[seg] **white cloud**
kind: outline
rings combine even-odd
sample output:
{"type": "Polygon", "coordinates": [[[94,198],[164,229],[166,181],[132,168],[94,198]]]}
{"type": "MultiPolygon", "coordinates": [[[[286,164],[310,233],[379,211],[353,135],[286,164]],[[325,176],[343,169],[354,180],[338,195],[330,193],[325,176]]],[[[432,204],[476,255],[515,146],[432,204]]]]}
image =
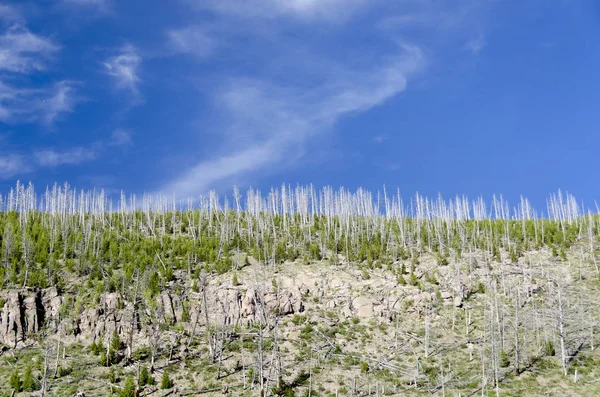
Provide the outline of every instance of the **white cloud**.
{"type": "Polygon", "coordinates": [[[24,21],[20,20],[17,24],[13,21],[21,18],[14,9],[0,6],[0,17],[11,20],[12,25],[0,36],[0,122],[13,123],[23,122],[27,123],[40,122],[50,125],[65,112],[72,112],[75,105],[79,100],[75,95],[74,82],[66,80],[60,81],[54,84],[32,88],[30,84],[24,84],[23,76],[33,75],[46,69],[49,62],[60,47],[49,38],[34,34],[23,25],[24,21]],[[12,84],[18,80],[19,85],[12,84]]]}
{"type": "Polygon", "coordinates": [[[291,87],[287,84],[281,86],[263,81],[243,79],[232,81],[219,96],[219,102],[232,121],[224,143],[223,154],[208,160],[201,161],[168,183],[162,191],[169,194],[173,192],[180,196],[192,196],[205,191],[224,181],[270,167],[283,167],[288,166],[302,157],[308,141],[328,131],[340,118],[368,110],[384,102],[406,89],[407,77],[419,71],[424,63],[421,51],[415,47],[405,47],[402,54],[388,60],[379,69],[358,71],[348,70],[331,74],[328,84],[312,87],[291,87]]]}
{"type": "Polygon", "coordinates": [[[280,160],[277,156],[277,152],[267,145],[257,145],[229,155],[225,155],[211,160],[200,162],[185,172],[163,189],[164,192],[169,193],[174,192],[180,196],[193,196],[206,190],[216,183],[239,174],[253,170],[272,162],[280,160]]]}
{"type": "Polygon", "coordinates": [[[75,165],[96,159],[97,151],[94,147],[91,148],[79,147],[60,151],[55,149],[45,149],[39,150],[34,153],[34,158],[40,166],[51,167],[55,167],[61,165],[75,165]]]}
{"type": "Polygon", "coordinates": [[[7,123],[16,123],[21,122],[28,123],[41,122],[45,124],[50,125],[58,119],[65,113],[74,111],[74,107],[82,99],[76,96],[75,87],[76,83],[71,81],[64,80],[50,86],[32,89],[33,88],[20,88],[0,82],[0,121],[7,123]]]}
{"type": "Polygon", "coordinates": [[[486,40],[484,35],[480,33],[477,37],[470,40],[466,43],[466,48],[472,52],[472,53],[477,54],[486,46],[486,40]]]}
{"type": "MultiPolygon", "coordinates": [[[[213,188],[228,186],[231,182],[298,164],[340,120],[368,110],[385,102],[405,90],[409,79],[424,68],[425,62],[421,49],[435,55],[438,45],[452,46],[452,50],[460,51],[468,39],[485,30],[482,21],[486,0],[404,0],[389,2],[374,0],[182,0],[199,10],[212,12],[216,18],[210,29],[203,25],[195,30],[168,32],[172,47],[178,51],[203,56],[212,55],[216,47],[224,47],[223,42],[237,35],[250,44],[248,52],[240,51],[255,63],[256,68],[249,68],[247,74],[261,77],[231,78],[217,93],[217,107],[225,113],[218,120],[227,120],[219,138],[220,146],[212,149],[210,157],[203,157],[179,174],[174,174],[161,191],[182,196],[193,196],[213,188]],[[338,40],[350,29],[361,29],[366,37],[384,36],[389,39],[373,46],[338,40]],[[386,58],[381,54],[391,53],[387,44],[410,41],[423,45],[404,48],[399,55],[386,58]],[[344,27],[340,22],[350,22],[356,15],[361,15],[361,25],[344,27]],[[308,22],[317,27],[311,32],[305,31],[308,22]],[[335,59],[342,53],[349,54],[343,61],[335,59]],[[323,56],[324,51],[337,46],[344,47],[335,49],[323,56]]],[[[483,33],[470,49],[480,51],[486,43],[483,33]]],[[[371,138],[374,144],[383,144],[385,136],[371,138]]]]}
{"type": "Polygon", "coordinates": [[[87,146],[77,146],[69,148],[54,148],[50,147],[33,149],[31,152],[5,155],[0,154],[0,180],[32,171],[39,168],[46,167],[52,168],[64,165],[77,165],[96,160],[111,146],[125,146],[131,144],[131,137],[129,132],[122,130],[117,130],[111,135],[111,139],[107,144],[96,140],[87,146]]]}
{"type": "Polygon", "coordinates": [[[321,20],[338,21],[346,19],[355,13],[359,8],[368,4],[376,2],[378,0],[262,0],[247,0],[243,1],[233,0],[211,0],[199,2],[192,0],[187,0],[187,2],[198,8],[205,9],[210,9],[219,13],[237,16],[247,18],[274,18],[282,16],[290,16],[302,19],[311,20],[321,20]]]}
{"type": "Polygon", "coordinates": [[[108,144],[110,146],[130,146],[133,144],[131,132],[126,130],[118,129],[114,131],[111,136],[111,139],[108,144]]]}
{"type": "Polygon", "coordinates": [[[449,31],[456,30],[462,31],[474,29],[481,26],[481,11],[489,2],[486,0],[463,0],[459,2],[448,0],[431,1],[425,0],[404,0],[406,1],[392,2],[388,3],[389,8],[386,16],[381,19],[378,23],[378,27],[390,30],[404,31],[407,30],[419,30],[424,32],[429,35],[433,32],[442,32],[446,36],[449,31]]]}
{"type": "Polygon", "coordinates": [[[215,46],[215,42],[201,26],[190,26],[185,28],[167,31],[167,35],[169,39],[172,50],[176,52],[187,53],[203,58],[209,56],[212,52],[215,46]]]}
{"type": "Polygon", "coordinates": [[[67,81],[61,81],[53,86],[49,93],[50,95],[48,99],[43,99],[40,106],[43,120],[46,124],[51,124],[64,113],[73,112],[75,105],[80,99],[75,96],[75,91],[73,82],[67,81]]]}
{"type": "Polygon", "coordinates": [[[4,155],[0,154],[0,179],[8,179],[18,174],[28,172],[29,168],[25,160],[24,156],[17,154],[12,154],[4,155]]]}
{"type": "Polygon", "coordinates": [[[15,73],[28,73],[45,69],[45,63],[51,55],[60,48],[50,40],[34,34],[24,27],[19,25],[15,25],[8,29],[5,33],[0,36],[0,71],[15,73]]]}
{"type": "Polygon", "coordinates": [[[66,149],[45,148],[34,151],[33,156],[37,165],[44,167],[55,167],[61,165],[75,165],[95,160],[111,147],[123,146],[128,146],[132,145],[131,132],[123,129],[118,129],[113,131],[110,138],[107,142],[97,141],[92,142],[89,146],[77,146],[72,148],[66,149]]]}
{"type": "Polygon", "coordinates": [[[80,146],[69,149],[61,149],[47,148],[39,149],[27,154],[19,153],[5,154],[7,155],[0,154],[0,180],[10,178],[31,172],[41,167],[56,167],[62,165],[76,165],[97,159],[98,153],[102,150],[102,146],[97,144],[93,144],[89,147],[84,147],[80,146]]]}
{"type": "Polygon", "coordinates": [[[139,96],[138,84],[141,82],[140,78],[138,77],[139,69],[142,59],[135,48],[130,45],[126,45],[121,49],[120,54],[110,58],[104,63],[107,73],[115,79],[117,88],[121,89],[128,90],[135,96],[139,96]]]}
{"type": "Polygon", "coordinates": [[[66,3],[84,6],[107,7],[106,6],[108,5],[108,0],[62,0],[66,3]]]}

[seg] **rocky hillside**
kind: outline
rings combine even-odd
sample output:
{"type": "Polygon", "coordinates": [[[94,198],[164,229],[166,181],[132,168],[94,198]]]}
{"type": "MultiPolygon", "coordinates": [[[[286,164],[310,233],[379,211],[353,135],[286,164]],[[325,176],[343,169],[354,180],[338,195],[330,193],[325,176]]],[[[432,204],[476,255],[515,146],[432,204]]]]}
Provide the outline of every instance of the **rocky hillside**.
{"type": "Polygon", "coordinates": [[[251,257],[237,271],[216,275],[202,274],[197,282],[184,271],[177,271],[149,305],[134,304],[136,300],[119,292],[102,293],[96,303],[82,304],[90,293],[85,287],[58,291],[55,287],[2,290],[3,305],[0,327],[3,360],[2,383],[8,385],[14,373],[19,373],[21,384],[29,367],[39,396],[43,385],[46,395],[125,395],[128,385],[138,386],[140,394],[165,395],[258,395],[262,389],[267,395],[416,395],[427,394],[468,395],[474,393],[509,395],[589,395],[600,391],[596,350],[598,312],[592,299],[600,288],[593,265],[553,259],[551,252],[543,250],[525,254],[523,260],[513,264],[492,261],[486,264],[476,253],[464,261],[439,266],[431,255],[423,255],[416,264],[395,263],[390,266],[358,266],[338,257],[338,264],[289,262],[274,266],[261,264],[251,257]],[[140,373],[148,374],[140,385],[140,373]],[[170,382],[161,385],[166,373],[170,382]],[[562,344],[566,355],[563,369],[562,344]]]}
{"type": "Polygon", "coordinates": [[[600,275],[598,251],[600,215],[582,212],[573,196],[551,196],[547,217],[539,217],[524,198],[511,212],[506,202],[494,199],[489,207],[481,200],[430,200],[417,195],[407,207],[398,196],[374,200],[368,191],[315,192],[312,187],[272,191],[266,199],[251,189],[242,205],[241,194],[234,190],[233,209],[214,194],[183,210],[173,202],[144,196],[141,206],[133,196],[113,206],[102,193],[76,192],[66,186],[49,190],[40,199],[30,187],[20,185],[0,202],[0,394],[27,396],[181,396],[202,395],[267,396],[502,395],[577,396],[600,394],[598,342],[600,275]]]}

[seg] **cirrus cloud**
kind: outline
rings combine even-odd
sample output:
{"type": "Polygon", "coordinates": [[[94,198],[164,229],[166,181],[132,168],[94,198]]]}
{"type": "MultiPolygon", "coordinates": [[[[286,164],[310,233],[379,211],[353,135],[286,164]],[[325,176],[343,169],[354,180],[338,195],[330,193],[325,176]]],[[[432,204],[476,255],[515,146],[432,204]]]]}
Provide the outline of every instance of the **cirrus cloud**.
{"type": "Polygon", "coordinates": [[[163,187],[162,191],[183,196],[194,196],[231,179],[274,166],[286,167],[304,157],[306,144],[330,130],[341,118],[366,111],[385,102],[406,89],[407,79],[422,69],[426,63],[419,47],[404,46],[400,54],[387,59],[385,64],[375,69],[336,71],[336,76],[330,76],[332,81],[322,86],[316,86],[309,90],[304,87],[292,87],[256,79],[233,79],[225,86],[217,97],[218,104],[231,120],[220,155],[199,162],[175,177],[163,187]]]}

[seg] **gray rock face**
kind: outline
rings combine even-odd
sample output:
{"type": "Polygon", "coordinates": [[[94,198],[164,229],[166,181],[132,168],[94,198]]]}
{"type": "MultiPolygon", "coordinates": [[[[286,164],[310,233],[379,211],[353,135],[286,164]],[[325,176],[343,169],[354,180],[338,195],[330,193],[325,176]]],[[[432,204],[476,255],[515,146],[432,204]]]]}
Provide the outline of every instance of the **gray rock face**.
{"type": "Polygon", "coordinates": [[[58,327],[60,311],[63,302],[63,298],[58,293],[56,288],[52,287],[42,291],[42,304],[45,310],[45,324],[55,329],[58,327]]]}
{"type": "Polygon", "coordinates": [[[4,292],[3,297],[5,304],[1,309],[0,322],[0,342],[15,347],[25,342],[27,337],[40,330],[44,322],[46,311],[42,303],[42,296],[39,290],[15,290],[4,292]]]}
{"type": "Polygon", "coordinates": [[[0,342],[9,345],[16,346],[18,342],[24,340],[24,316],[22,302],[22,297],[18,291],[10,291],[7,297],[3,308],[2,309],[2,315],[0,319],[0,342]]]}
{"type": "MultiPolygon", "coordinates": [[[[102,295],[98,305],[83,307],[81,313],[72,313],[65,319],[60,318],[63,299],[55,287],[42,290],[25,289],[6,291],[0,291],[0,299],[5,302],[0,309],[0,343],[13,347],[25,344],[27,340],[43,328],[57,332],[60,327],[63,340],[80,341],[88,344],[97,339],[107,343],[115,330],[124,341],[134,338],[134,345],[146,344],[149,339],[146,322],[181,323],[186,329],[191,329],[196,321],[204,322],[204,310],[203,295],[199,293],[191,293],[181,296],[169,291],[164,291],[156,297],[156,307],[142,317],[136,312],[132,303],[124,300],[120,293],[106,293],[102,295]],[[183,321],[183,303],[186,299],[189,316],[183,321]]],[[[284,316],[304,312],[304,306],[300,290],[293,282],[286,282],[277,293],[262,286],[257,287],[231,286],[210,288],[206,296],[209,321],[215,324],[226,324],[251,323],[257,321],[263,314],[261,307],[268,313],[277,313],[284,316]]]]}

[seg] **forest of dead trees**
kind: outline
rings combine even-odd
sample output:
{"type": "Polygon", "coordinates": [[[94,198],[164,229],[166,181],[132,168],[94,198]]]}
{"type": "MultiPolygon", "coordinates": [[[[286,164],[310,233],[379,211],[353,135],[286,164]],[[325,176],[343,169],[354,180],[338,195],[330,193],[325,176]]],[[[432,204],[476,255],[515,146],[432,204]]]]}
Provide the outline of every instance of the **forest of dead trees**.
{"type": "MultiPolygon", "coordinates": [[[[404,389],[444,395],[501,394],[502,384],[530,373],[537,373],[546,359],[567,380],[581,386],[581,377],[596,375],[582,356],[593,362],[600,316],[595,300],[600,289],[600,272],[597,258],[600,217],[597,210],[586,210],[573,196],[559,192],[548,197],[546,210],[537,212],[523,196],[514,207],[500,196],[488,202],[481,198],[429,199],[418,194],[404,202],[399,191],[373,193],[360,189],[355,192],[305,186],[273,188],[266,196],[251,188],[244,196],[234,187],[232,196],[220,197],[214,192],[194,199],[125,195],[113,200],[101,191],[78,191],[67,184],[54,186],[38,196],[32,185],[18,185],[0,198],[0,279],[3,291],[57,289],[76,316],[114,293],[134,307],[131,323],[143,307],[156,308],[156,301],[167,288],[182,297],[180,322],[190,325],[177,330],[189,351],[200,339],[220,377],[228,351],[241,337],[240,383],[245,391],[292,396],[292,383],[311,396],[324,395],[313,383],[313,360],[335,366],[348,361],[357,371],[351,386],[338,387],[334,395],[391,395],[404,389]],[[388,349],[367,355],[364,348],[340,347],[334,335],[355,334],[361,323],[350,320],[333,325],[296,312],[290,326],[298,326],[302,343],[298,353],[309,366],[286,377],[286,358],[279,344],[287,336],[281,315],[268,309],[264,292],[254,294],[261,321],[249,328],[228,324],[229,309],[222,307],[222,320],[209,319],[210,279],[228,278],[235,287],[250,257],[271,277],[266,278],[279,300],[277,273],[283,267],[323,263],[334,276],[338,269],[353,272],[364,283],[376,276],[383,278],[404,303],[382,309],[387,338],[378,344],[388,349]],[[253,342],[248,360],[244,361],[244,338],[253,342]],[[410,306],[419,306],[413,322],[406,320],[410,306]],[[198,297],[196,305],[184,291],[186,286],[198,297]],[[450,295],[454,303],[444,305],[450,295]]],[[[33,377],[39,386],[27,386],[45,392],[51,376],[59,376],[60,334],[57,342],[44,344],[46,364],[9,371],[13,375],[33,377]],[[55,356],[54,372],[46,356],[55,356]]],[[[129,364],[135,359],[132,332],[119,336],[116,331],[91,347],[111,369],[120,351],[129,364]]],[[[174,345],[166,347],[157,336],[149,342],[151,361],[142,368],[153,370],[155,357],[173,360],[174,345]]],[[[120,391],[148,387],[150,374],[141,375],[140,365],[134,375],[114,382],[120,391]]],[[[164,390],[174,386],[167,378],[164,390]]],[[[258,280],[250,287],[259,292],[258,280]]],[[[166,330],[155,326],[154,334],[166,330]]]]}

